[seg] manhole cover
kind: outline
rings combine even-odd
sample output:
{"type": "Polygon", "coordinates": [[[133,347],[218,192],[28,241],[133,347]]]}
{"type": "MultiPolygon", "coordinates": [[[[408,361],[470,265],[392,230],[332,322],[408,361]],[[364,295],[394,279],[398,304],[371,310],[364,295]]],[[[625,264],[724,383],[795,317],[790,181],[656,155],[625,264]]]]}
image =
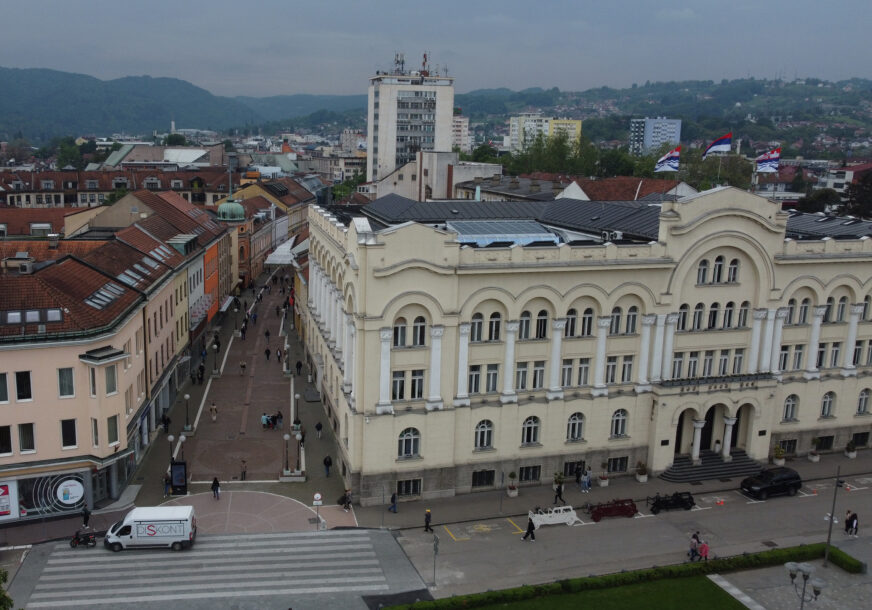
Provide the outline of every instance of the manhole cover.
{"type": "Polygon", "coordinates": [[[762,541],[762,545],[772,548],[778,546],[774,541],[768,540],[762,541]]]}
{"type": "Polygon", "coordinates": [[[732,479],[728,478],[722,478],[718,480],[725,483],[727,482],[731,482],[732,479]]]}
{"type": "Polygon", "coordinates": [[[702,481],[693,481],[689,483],[691,484],[689,485],[698,486],[699,486],[703,484],[702,481]]]}

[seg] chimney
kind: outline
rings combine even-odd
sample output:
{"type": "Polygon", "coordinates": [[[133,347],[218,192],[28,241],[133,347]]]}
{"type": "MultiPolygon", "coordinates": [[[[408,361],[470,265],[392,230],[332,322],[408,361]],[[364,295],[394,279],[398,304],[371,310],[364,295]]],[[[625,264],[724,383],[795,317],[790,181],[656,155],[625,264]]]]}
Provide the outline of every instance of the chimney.
{"type": "Polygon", "coordinates": [[[49,233],[48,236],[48,243],[50,249],[55,249],[58,247],[59,235],[58,233],[49,233]]]}
{"type": "Polygon", "coordinates": [[[474,179],[474,183],[477,184],[481,184],[483,180],[482,176],[475,176],[474,179]]]}
{"type": "Polygon", "coordinates": [[[529,192],[532,193],[538,193],[540,190],[540,185],[538,180],[531,180],[529,186],[529,192]]]}
{"type": "Polygon", "coordinates": [[[501,182],[501,174],[494,174],[492,178],[492,184],[495,185],[499,185],[501,182]]]}
{"type": "Polygon", "coordinates": [[[513,176],[510,181],[510,188],[513,189],[517,189],[520,187],[519,182],[519,180],[517,176],[513,176]]]}

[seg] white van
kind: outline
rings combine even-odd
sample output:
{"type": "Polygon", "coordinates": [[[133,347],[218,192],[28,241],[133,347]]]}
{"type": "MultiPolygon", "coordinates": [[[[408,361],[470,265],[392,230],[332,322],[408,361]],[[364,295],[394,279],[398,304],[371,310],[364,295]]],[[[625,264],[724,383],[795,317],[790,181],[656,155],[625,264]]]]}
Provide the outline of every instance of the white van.
{"type": "Polygon", "coordinates": [[[170,547],[174,550],[180,550],[191,546],[194,542],[197,530],[196,517],[192,506],[169,506],[167,507],[149,507],[135,508],[124,517],[109,528],[104,539],[104,546],[116,552],[131,547],[170,547]]]}

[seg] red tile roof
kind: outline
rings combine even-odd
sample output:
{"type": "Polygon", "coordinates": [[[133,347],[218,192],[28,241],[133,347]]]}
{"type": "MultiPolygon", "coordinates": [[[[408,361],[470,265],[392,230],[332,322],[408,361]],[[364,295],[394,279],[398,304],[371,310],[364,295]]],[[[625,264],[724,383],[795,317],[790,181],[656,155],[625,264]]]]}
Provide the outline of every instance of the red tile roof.
{"type": "Polygon", "coordinates": [[[175,268],[185,261],[185,257],[172,247],[168,246],[163,242],[151,235],[142,227],[137,223],[121,230],[116,233],[116,239],[137,249],[141,252],[146,253],[171,267],[175,268]]]}
{"type": "Polygon", "coordinates": [[[118,279],[118,281],[138,290],[144,291],[164,277],[171,269],[155,258],[146,254],[120,241],[111,241],[88,254],[82,260],[98,268],[108,274],[118,279]]]}
{"type": "Polygon", "coordinates": [[[653,193],[665,194],[679,185],[680,181],[674,180],[628,177],[614,177],[593,180],[583,178],[574,180],[592,201],[630,201],[642,198],[653,193]]]}
{"type": "Polygon", "coordinates": [[[15,256],[17,252],[25,252],[37,262],[57,260],[67,255],[82,257],[106,243],[106,240],[58,240],[57,247],[51,247],[48,241],[44,239],[33,239],[31,240],[5,240],[0,243],[0,259],[10,258],[15,256]]]}
{"type": "Polygon", "coordinates": [[[64,218],[67,214],[80,212],[80,209],[62,208],[24,208],[0,206],[0,224],[5,224],[7,236],[25,236],[31,234],[30,223],[47,223],[51,225],[51,232],[60,233],[64,232],[64,218]]]}

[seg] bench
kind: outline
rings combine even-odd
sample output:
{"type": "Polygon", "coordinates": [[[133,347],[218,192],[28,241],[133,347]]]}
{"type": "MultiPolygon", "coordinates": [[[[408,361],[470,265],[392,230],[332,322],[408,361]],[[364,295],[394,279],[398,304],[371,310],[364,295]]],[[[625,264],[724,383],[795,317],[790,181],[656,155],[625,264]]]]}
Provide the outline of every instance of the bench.
{"type": "Polygon", "coordinates": [[[612,501],[593,505],[590,511],[591,517],[594,522],[598,522],[604,517],[619,516],[634,517],[638,512],[635,504],[632,499],[617,499],[612,501]]]}
{"type": "Polygon", "coordinates": [[[565,524],[570,526],[577,522],[582,523],[572,506],[562,506],[560,507],[548,508],[543,510],[538,508],[534,511],[529,511],[528,516],[533,522],[536,530],[542,525],[565,524]]]}

